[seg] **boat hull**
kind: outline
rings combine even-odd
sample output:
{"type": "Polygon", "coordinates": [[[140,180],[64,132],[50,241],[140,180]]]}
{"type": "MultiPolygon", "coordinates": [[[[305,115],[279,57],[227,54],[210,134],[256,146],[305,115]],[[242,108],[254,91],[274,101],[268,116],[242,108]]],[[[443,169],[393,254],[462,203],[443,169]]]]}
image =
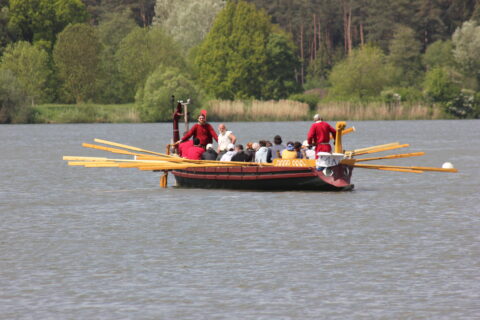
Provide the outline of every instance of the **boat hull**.
{"type": "Polygon", "coordinates": [[[352,190],[354,186],[350,182],[352,171],[352,167],[344,165],[339,165],[322,170],[310,167],[255,167],[251,166],[239,167],[220,167],[190,168],[172,171],[177,183],[177,187],[189,188],[227,189],[246,190],[282,191],[297,190],[326,191],[345,191],[352,190]]]}

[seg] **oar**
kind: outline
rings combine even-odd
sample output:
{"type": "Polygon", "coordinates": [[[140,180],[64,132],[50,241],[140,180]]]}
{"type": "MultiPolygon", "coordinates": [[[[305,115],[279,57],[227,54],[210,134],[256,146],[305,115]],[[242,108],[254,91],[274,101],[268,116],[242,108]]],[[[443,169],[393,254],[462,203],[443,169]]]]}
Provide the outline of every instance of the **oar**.
{"type": "Polygon", "coordinates": [[[400,145],[400,143],[398,142],[393,142],[395,143],[390,143],[381,145],[371,146],[372,147],[361,148],[353,150],[353,153],[358,153],[368,151],[375,149],[377,149],[394,146],[400,145]]]}
{"type": "Polygon", "coordinates": [[[419,156],[422,156],[426,153],[422,152],[419,152],[415,153],[400,154],[385,156],[381,157],[377,157],[365,158],[356,159],[355,158],[356,162],[360,162],[377,160],[390,159],[403,158],[419,156]]]}
{"type": "Polygon", "coordinates": [[[105,144],[119,147],[130,150],[147,153],[157,155],[164,157],[168,157],[168,158],[172,157],[172,156],[161,153],[156,152],[127,145],[109,141],[95,138],[94,141],[96,142],[105,144]]]}
{"type": "Polygon", "coordinates": [[[393,146],[376,149],[369,150],[360,152],[353,152],[353,156],[380,152],[392,150],[396,149],[401,148],[409,147],[411,145],[407,144],[402,144],[404,145],[395,145],[393,146]]]}
{"type": "Polygon", "coordinates": [[[130,152],[125,150],[114,148],[106,147],[92,144],[84,143],[83,142],[82,146],[87,148],[91,148],[110,152],[119,154],[132,155],[136,156],[141,154],[130,152]]]}
{"type": "Polygon", "coordinates": [[[405,172],[412,173],[422,173],[425,171],[415,170],[406,169],[392,168],[378,168],[378,170],[387,171],[405,172]]]}
{"type": "Polygon", "coordinates": [[[426,171],[447,172],[458,172],[458,170],[454,168],[442,168],[428,167],[406,166],[384,165],[362,164],[354,164],[351,166],[356,167],[370,169],[400,169],[413,170],[426,171]]]}
{"type": "MultiPolygon", "coordinates": [[[[225,162],[218,161],[202,160],[193,160],[177,157],[173,157],[169,158],[166,158],[161,160],[172,162],[184,162],[200,164],[219,164],[226,163],[230,165],[231,166],[273,166],[273,164],[271,163],[266,163],[244,162],[238,162],[233,161],[225,162]]],[[[153,156],[147,155],[140,155],[136,157],[138,160],[159,159],[153,156]]]]}

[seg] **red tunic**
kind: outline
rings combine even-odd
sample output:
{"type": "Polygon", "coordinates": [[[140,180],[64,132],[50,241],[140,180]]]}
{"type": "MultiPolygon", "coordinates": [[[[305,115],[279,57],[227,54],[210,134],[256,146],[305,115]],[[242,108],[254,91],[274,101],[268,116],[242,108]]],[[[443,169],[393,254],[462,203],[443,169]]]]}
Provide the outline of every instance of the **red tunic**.
{"type": "Polygon", "coordinates": [[[178,148],[178,152],[180,156],[184,156],[187,152],[193,145],[193,140],[189,140],[185,142],[179,144],[178,148]]]}
{"type": "Polygon", "coordinates": [[[181,140],[184,141],[188,140],[192,136],[197,138],[200,140],[200,144],[204,146],[208,144],[213,142],[212,137],[216,141],[218,141],[218,137],[215,131],[211,125],[207,123],[203,125],[201,125],[197,123],[187,132],[181,140]]]}
{"type": "Polygon", "coordinates": [[[326,122],[322,121],[312,124],[307,137],[309,145],[316,145],[316,150],[315,148],[316,153],[321,152],[331,152],[331,147],[329,143],[330,139],[330,132],[335,139],[336,134],[336,130],[326,122]]]}
{"type": "Polygon", "coordinates": [[[195,160],[201,160],[201,155],[206,151],[202,148],[197,146],[191,146],[187,151],[184,157],[188,159],[195,160]]]}

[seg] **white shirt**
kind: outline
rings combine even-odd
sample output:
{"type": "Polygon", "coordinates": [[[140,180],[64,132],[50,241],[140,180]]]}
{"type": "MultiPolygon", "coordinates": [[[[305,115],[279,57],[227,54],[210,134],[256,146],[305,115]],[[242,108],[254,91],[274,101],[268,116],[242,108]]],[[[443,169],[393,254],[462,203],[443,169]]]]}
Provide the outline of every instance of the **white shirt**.
{"type": "Polygon", "coordinates": [[[218,147],[220,151],[224,151],[230,143],[232,143],[230,136],[232,133],[232,131],[225,131],[225,133],[224,134],[220,133],[218,135],[218,147]]]}
{"type": "Polygon", "coordinates": [[[268,148],[266,147],[261,147],[255,154],[255,162],[258,163],[265,163],[267,162],[268,148]]]}
{"type": "Polygon", "coordinates": [[[236,151],[228,151],[221,157],[220,161],[231,161],[231,159],[236,153],[236,151]]]}
{"type": "Polygon", "coordinates": [[[307,160],[308,159],[315,159],[316,157],[316,155],[315,150],[311,149],[307,149],[305,153],[306,153],[307,160]]]}

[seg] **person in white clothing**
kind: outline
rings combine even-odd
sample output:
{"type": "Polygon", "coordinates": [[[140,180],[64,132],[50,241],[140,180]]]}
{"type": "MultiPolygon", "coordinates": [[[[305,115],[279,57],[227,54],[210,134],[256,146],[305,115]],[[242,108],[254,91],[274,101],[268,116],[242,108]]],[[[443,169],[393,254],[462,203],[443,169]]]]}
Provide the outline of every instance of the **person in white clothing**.
{"type": "Polygon", "coordinates": [[[305,152],[305,158],[308,159],[314,159],[316,158],[315,149],[314,151],[310,145],[309,145],[307,140],[305,140],[302,145],[303,149],[303,152],[305,152]]]}
{"type": "Polygon", "coordinates": [[[235,147],[235,145],[231,144],[230,143],[227,147],[227,150],[223,155],[220,160],[221,161],[231,161],[232,157],[236,154],[235,147]]]}
{"type": "Polygon", "coordinates": [[[223,123],[218,125],[218,152],[223,152],[227,151],[227,148],[229,144],[235,144],[236,142],[236,138],[233,134],[232,131],[227,131],[226,127],[223,123]]]}

